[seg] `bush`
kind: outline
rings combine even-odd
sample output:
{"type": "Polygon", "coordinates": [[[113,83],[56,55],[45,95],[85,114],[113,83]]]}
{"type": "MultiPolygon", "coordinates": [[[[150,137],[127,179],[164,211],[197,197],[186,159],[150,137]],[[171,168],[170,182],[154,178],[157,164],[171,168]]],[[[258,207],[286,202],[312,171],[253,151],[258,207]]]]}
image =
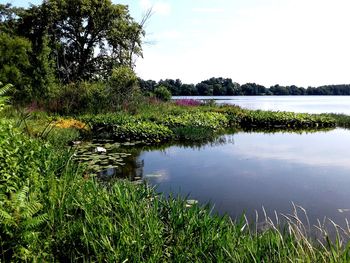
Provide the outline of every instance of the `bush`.
{"type": "Polygon", "coordinates": [[[107,93],[109,100],[110,105],[114,110],[121,109],[125,103],[132,101],[134,97],[139,91],[137,84],[137,76],[131,68],[124,66],[123,66],[113,69],[112,74],[108,82],[107,87],[107,93]]]}
{"type": "Polygon", "coordinates": [[[109,107],[108,96],[106,92],[106,85],[102,82],[78,82],[65,85],[58,85],[52,90],[49,98],[47,102],[46,108],[52,112],[67,114],[87,112],[97,113],[105,110],[109,107]]]}
{"type": "Polygon", "coordinates": [[[161,86],[157,87],[154,91],[154,93],[156,97],[157,98],[163,101],[169,101],[171,98],[171,92],[164,86],[161,86]]]}

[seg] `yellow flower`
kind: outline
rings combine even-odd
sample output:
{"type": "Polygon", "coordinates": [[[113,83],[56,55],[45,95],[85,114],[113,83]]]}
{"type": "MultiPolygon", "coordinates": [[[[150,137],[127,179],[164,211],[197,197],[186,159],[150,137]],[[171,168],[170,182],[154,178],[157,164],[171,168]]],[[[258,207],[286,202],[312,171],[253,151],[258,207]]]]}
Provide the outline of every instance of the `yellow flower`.
{"type": "Polygon", "coordinates": [[[70,118],[72,119],[60,119],[54,123],[54,126],[60,128],[74,128],[80,130],[88,130],[88,126],[84,123],[83,122],[70,118]]]}

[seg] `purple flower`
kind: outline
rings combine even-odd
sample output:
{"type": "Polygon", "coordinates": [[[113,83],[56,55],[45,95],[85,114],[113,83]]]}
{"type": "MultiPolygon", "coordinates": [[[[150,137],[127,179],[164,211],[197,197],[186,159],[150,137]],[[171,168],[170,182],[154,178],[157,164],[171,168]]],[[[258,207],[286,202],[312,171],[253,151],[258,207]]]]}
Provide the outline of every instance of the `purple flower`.
{"type": "Polygon", "coordinates": [[[199,100],[191,99],[177,99],[179,100],[175,100],[175,104],[179,106],[198,106],[202,104],[203,103],[199,100]]]}

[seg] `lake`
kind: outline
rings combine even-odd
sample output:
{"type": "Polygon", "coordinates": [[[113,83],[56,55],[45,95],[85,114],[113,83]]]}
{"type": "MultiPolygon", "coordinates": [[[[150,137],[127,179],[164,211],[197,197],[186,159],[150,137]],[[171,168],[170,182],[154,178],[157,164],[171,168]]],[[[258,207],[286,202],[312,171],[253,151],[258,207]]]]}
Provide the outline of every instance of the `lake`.
{"type": "Polygon", "coordinates": [[[262,206],[266,209],[268,215],[273,216],[275,210],[279,213],[289,213],[292,208],[292,202],[303,207],[307,210],[311,222],[315,224],[317,218],[329,217],[338,223],[344,225],[346,217],[350,219],[350,182],[350,130],[338,128],[330,131],[321,131],[313,133],[254,133],[239,132],[235,134],[222,136],[213,143],[209,143],[199,146],[168,145],[159,149],[155,148],[133,149],[133,155],[126,168],[128,176],[141,178],[156,187],[157,191],[167,195],[171,193],[190,199],[198,200],[202,205],[209,202],[214,206],[213,211],[222,214],[226,213],[233,218],[239,217],[244,211],[251,219],[255,214],[255,210],[262,212],[262,206]]]}
{"type": "Polygon", "coordinates": [[[174,96],[173,99],[180,99],[184,98],[189,99],[197,99],[202,100],[213,99],[220,104],[234,104],[249,109],[254,109],[282,111],[287,111],[309,113],[339,113],[350,114],[350,96],[174,96]]]}

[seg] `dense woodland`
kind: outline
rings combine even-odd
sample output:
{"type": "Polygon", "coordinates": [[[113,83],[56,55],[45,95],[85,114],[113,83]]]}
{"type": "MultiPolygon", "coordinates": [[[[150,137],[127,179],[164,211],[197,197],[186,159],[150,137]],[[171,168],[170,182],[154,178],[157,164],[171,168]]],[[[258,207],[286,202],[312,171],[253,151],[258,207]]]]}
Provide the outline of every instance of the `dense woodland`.
{"type": "Polygon", "coordinates": [[[255,95],[350,95],[350,85],[328,85],[317,87],[310,87],[306,88],[293,85],[289,86],[274,85],[269,88],[263,86],[255,83],[248,83],[241,85],[238,83],[234,82],[229,78],[211,78],[195,85],[193,84],[184,84],[178,79],[174,80],[170,79],[161,80],[157,82],[153,80],[145,80],[139,79],[139,84],[141,88],[145,93],[149,92],[153,92],[155,88],[162,86],[167,87],[173,96],[221,96],[244,95],[248,96],[255,95]]]}

